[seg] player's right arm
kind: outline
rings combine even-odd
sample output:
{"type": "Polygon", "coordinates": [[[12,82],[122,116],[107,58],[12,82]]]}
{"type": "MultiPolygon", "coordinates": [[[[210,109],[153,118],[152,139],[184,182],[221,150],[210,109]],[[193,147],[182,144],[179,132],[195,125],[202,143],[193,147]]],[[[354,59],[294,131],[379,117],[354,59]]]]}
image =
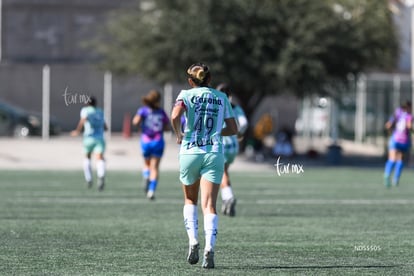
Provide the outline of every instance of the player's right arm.
{"type": "Polygon", "coordinates": [[[87,110],[84,108],[81,109],[80,117],[81,117],[79,121],[75,130],[71,131],[70,135],[73,136],[78,136],[81,132],[85,123],[87,120],[87,115],[88,117],[87,110]]]}
{"type": "Polygon", "coordinates": [[[177,100],[177,101],[172,111],[171,118],[171,122],[173,130],[176,135],[178,145],[179,144],[181,144],[183,136],[183,134],[181,130],[181,117],[185,111],[185,105],[183,101],[184,100],[177,100]]]}
{"type": "Polygon", "coordinates": [[[79,121],[77,126],[75,130],[71,131],[71,136],[78,136],[81,132],[84,125],[87,119],[85,118],[81,118],[79,121]]]}
{"type": "Polygon", "coordinates": [[[137,114],[133,117],[132,123],[135,127],[136,126],[140,124],[141,120],[141,116],[137,114]]]}

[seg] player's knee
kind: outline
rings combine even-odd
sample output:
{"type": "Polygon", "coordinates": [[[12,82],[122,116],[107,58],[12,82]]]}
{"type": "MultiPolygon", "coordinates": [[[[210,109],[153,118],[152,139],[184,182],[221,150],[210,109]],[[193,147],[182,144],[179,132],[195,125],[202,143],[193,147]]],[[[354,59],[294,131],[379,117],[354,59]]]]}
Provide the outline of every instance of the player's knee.
{"type": "Polygon", "coordinates": [[[104,157],[102,153],[98,153],[100,154],[97,154],[97,160],[104,160],[104,157]]]}

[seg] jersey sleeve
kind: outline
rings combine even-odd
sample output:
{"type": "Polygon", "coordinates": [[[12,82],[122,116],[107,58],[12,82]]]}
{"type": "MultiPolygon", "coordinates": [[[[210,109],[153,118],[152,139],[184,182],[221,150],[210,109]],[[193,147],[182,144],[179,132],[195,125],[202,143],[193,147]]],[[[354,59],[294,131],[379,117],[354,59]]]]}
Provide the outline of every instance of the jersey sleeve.
{"type": "Polygon", "coordinates": [[[185,94],[186,94],[186,90],[181,90],[181,91],[177,97],[175,102],[174,106],[180,106],[187,110],[187,106],[185,94]]]}
{"type": "Polygon", "coordinates": [[[86,119],[88,116],[88,112],[86,108],[82,108],[80,112],[80,118],[82,119],[86,119]]]}
{"type": "Polygon", "coordinates": [[[145,114],[145,108],[144,107],[140,107],[140,109],[139,107],[136,113],[136,115],[140,116],[144,116],[145,114]]]}
{"type": "Polygon", "coordinates": [[[248,127],[248,121],[246,116],[243,110],[240,106],[236,106],[234,110],[235,116],[236,116],[236,120],[238,124],[239,129],[239,133],[244,134],[246,131],[248,127]]]}

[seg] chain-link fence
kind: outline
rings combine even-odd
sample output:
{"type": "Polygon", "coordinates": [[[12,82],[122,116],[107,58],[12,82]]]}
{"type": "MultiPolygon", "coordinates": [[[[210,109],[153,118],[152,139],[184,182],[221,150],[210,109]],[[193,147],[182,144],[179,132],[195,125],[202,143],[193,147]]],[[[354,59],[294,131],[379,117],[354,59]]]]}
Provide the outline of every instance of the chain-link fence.
{"type": "Polygon", "coordinates": [[[300,135],[311,137],[317,136],[330,137],[335,140],[340,139],[352,140],[359,143],[364,143],[371,144],[382,147],[386,145],[387,133],[385,132],[384,125],[393,112],[401,103],[412,100],[411,81],[410,77],[406,75],[386,74],[370,74],[368,75],[361,75],[355,78],[350,78],[348,87],[337,93],[338,96],[336,101],[329,97],[317,97],[307,98],[303,100],[299,116],[296,122],[296,132],[300,135]]]}

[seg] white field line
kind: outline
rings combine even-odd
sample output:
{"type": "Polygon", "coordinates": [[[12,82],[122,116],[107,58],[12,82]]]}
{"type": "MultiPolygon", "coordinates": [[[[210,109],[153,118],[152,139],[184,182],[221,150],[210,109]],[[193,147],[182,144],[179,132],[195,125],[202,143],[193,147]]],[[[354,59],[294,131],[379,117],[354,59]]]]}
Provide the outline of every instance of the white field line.
{"type": "Polygon", "coordinates": [[[256,204],[268,205],[272,205],[272,204],[276,205],[281,204],[290,205],[288,204],[297,205],[307,205],[311,204],[318,205],[330,205],[334,204],[345,205],[405,205],[414,204],[414,200],[410,199],[331,199],[333,200],[325,199],[291,199],[283,200],[276,199],[278,200],[257,200],[256,204]]]}
{"type": "MultiPolygon", "coordinates": [[[[247,201],[239,200],[240,204],[276,205],[409,205],[414,204],[414,199],[331,199],[277,199],[273,200],[258,200],[254,201],[246,200],[247,201]]],[[[149,200],[143,197],[131,198],[116,197],[112,198],[100,198],[96,197],[92,198],[68,197],[38,197],[22,196],[13,198],[13,202],[22,202],[26,203],[30,202],[37,203],[71,204],[77,203],[94,205],[105,204],[148,204],[149,200]]],[[[166,204],[183,204],[183,200],[179,199],[161,198],[156,198],[155,203],[166,204]]],[[[221,204],[219,199],[218,204],[219,206],[221,204]]]]}
{"type": "MultiPolygon", "coordinates": [[[[104,205],[117,204],[121,205],[136,204],[151,204],[150,200],[144,197],[140,198],[83,198],[75,197],[71,198],[65,197],[39,197],[35,198],[27,197],[20,198],[16,198],[12,201],[18,203],[20,202],[25,203],[41,203],[50,204],[48,203],[57,204],[77,204],[104,205]]],[[[158,204],[183,204],[184,200],[164,199],[157,199],[154,201],[158,204]]]]}

